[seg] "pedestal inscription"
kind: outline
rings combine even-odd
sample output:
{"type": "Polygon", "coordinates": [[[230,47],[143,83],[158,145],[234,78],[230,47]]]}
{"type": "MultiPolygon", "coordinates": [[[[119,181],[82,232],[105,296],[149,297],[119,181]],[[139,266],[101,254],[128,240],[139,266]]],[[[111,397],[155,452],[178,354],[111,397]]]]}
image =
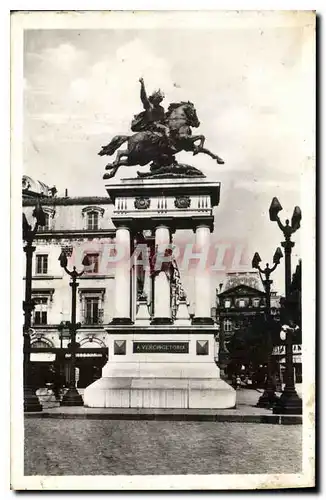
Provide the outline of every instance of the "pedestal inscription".
{"type": "Polygon", "coordinates": [[[133,353],[189,353],[189,342],[177,342],[179,343],[173,342],[133,342],[133,353]]]}

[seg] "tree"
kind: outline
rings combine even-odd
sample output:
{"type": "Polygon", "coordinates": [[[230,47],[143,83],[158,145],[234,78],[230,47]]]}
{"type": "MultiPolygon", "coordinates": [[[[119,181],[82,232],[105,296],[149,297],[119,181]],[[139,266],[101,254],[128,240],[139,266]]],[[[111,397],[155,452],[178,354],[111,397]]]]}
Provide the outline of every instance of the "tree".
{"type": "Polygon", "coordinates": [[[265,316],[257,316],[249,327],[237,331],[226,345],[229,352],[229,370],[234,373],[238,373],[243,365],[247,367],[250,371],[257,372],[260,366],[266,366],[268,358],[272,353],[273,347],[279,344],[279,336],[281,327],[279,322],[272,318],[267,320],[265,316]],[[271,342],[269,342],[269,331],[271,336],[271,342]]]}

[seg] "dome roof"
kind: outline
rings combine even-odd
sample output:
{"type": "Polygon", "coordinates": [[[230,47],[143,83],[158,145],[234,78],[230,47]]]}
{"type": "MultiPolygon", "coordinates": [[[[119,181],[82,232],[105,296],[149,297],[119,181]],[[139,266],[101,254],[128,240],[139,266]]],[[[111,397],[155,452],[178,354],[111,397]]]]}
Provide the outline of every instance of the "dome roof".
{"type": "Polygon", "coordinates": [[[246,285],[250,287],[258,290],[264,292],[264,288],[259,275],[258,271],[246,271],[244,272],[231,272],[227,273],[227,275],[222,287],[221,292],[235,287],[241,285],[246,285]]]}
{"type": "Polygon", "coordinates": [[[47,197],[54,196],[56,190],[55,188],[51,188],[44,183],[38,180],[35,180],[30,177],[26,175],[23,175],[22,182],[22,187],[23,193],[29,195],[34,196],[36,195],[40,197],[47,197]]]}

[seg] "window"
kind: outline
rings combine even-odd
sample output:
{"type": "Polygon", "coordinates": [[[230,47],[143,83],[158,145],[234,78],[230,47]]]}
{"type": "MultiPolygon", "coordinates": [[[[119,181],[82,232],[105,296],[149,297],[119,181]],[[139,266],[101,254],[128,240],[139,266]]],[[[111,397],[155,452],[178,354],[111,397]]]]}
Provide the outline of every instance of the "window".
{"type": "Polygon", "coordinates": [[[47,274],[48,272],[48,255],[37,255],[36,258],[36,274],[47,274]]]}
{"type": "Polygon", "coordinates": [[[226,319],[225,321],[224,319],[224,325],[223,323],[224,329],[224,331],[227,332],[231,332],[232,330],[232,322],[230,320],[226,319]]]}
{"type": "Polygon", "coordinates": [[[50,214],[46,213],[45,214],[45,224],[44,226],[40,226],[39,229],[41,231],[49,231],[50,229],[50,214]]]}
{"type": "Polygon", "coordinates": [[[100,319],[99,298],[97,297],[89,297],[85,299],[84,321],[85,324],[98,324],[100,323],[100,319]]]}
{"type": "Polygon", "coordinates": [[[99,229],[99,213],[96,211],[92,211],[87,213],[87,230],[95,230],[99,229]]]}
{"type": "Polygon", "coordinates": [[[82,216],[85,220],[85,226],[84,226],[86,230],[96,230],[100,229],[100,217],[103,217],[105,211],[102,207],[94,206],[87,206],[82,209],[82,216]]]}
{"type": "Polygon", "coordinates": [[[240,299],[238,302],[238,307],[243,308],[246,306],[246,302],[245,299],[240,299]]]}
{"type": "Polygon", "coordinates": [[[260,303],[260,299],[253,299],[253,306],[255,307],[259,307],[260,303]]]}
{"type": "Polygon", "coordinates": [[[99,269],[99,255],[98,253],[95,253],[91,254],[87,254],[87,256],[89,260],[90,265],[85,268],[85,272],[89,274],[96,273],[94,274],[98,273],[99,269]]]}
{"type": "Polygon", "coordinates": [[[230,299],[226,299],[224,302],[224,307],[226,308],[230,308],[231,306],[231,301],[230,299]]]}
{"type": "Polygon", "coordinates": [[[47,323],[47,317],[48,299],[46,298],[39,297],[34,299],[35,307],[33,315],[33,324],[36,325],[46,325],[47,323]]]}

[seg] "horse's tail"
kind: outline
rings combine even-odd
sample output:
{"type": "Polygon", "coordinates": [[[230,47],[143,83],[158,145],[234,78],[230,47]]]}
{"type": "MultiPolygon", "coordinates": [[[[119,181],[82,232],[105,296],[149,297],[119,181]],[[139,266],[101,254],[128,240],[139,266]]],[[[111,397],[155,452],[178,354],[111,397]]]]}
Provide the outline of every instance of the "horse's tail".
{"type": "Polygon", "coordinates": [[[114,137],[108,145],[102,147],[101,151],[98,153],[100,156],[107,155],[113,155],[116,150],[128,139],[128,136],[120,135],[114,137]]]}

